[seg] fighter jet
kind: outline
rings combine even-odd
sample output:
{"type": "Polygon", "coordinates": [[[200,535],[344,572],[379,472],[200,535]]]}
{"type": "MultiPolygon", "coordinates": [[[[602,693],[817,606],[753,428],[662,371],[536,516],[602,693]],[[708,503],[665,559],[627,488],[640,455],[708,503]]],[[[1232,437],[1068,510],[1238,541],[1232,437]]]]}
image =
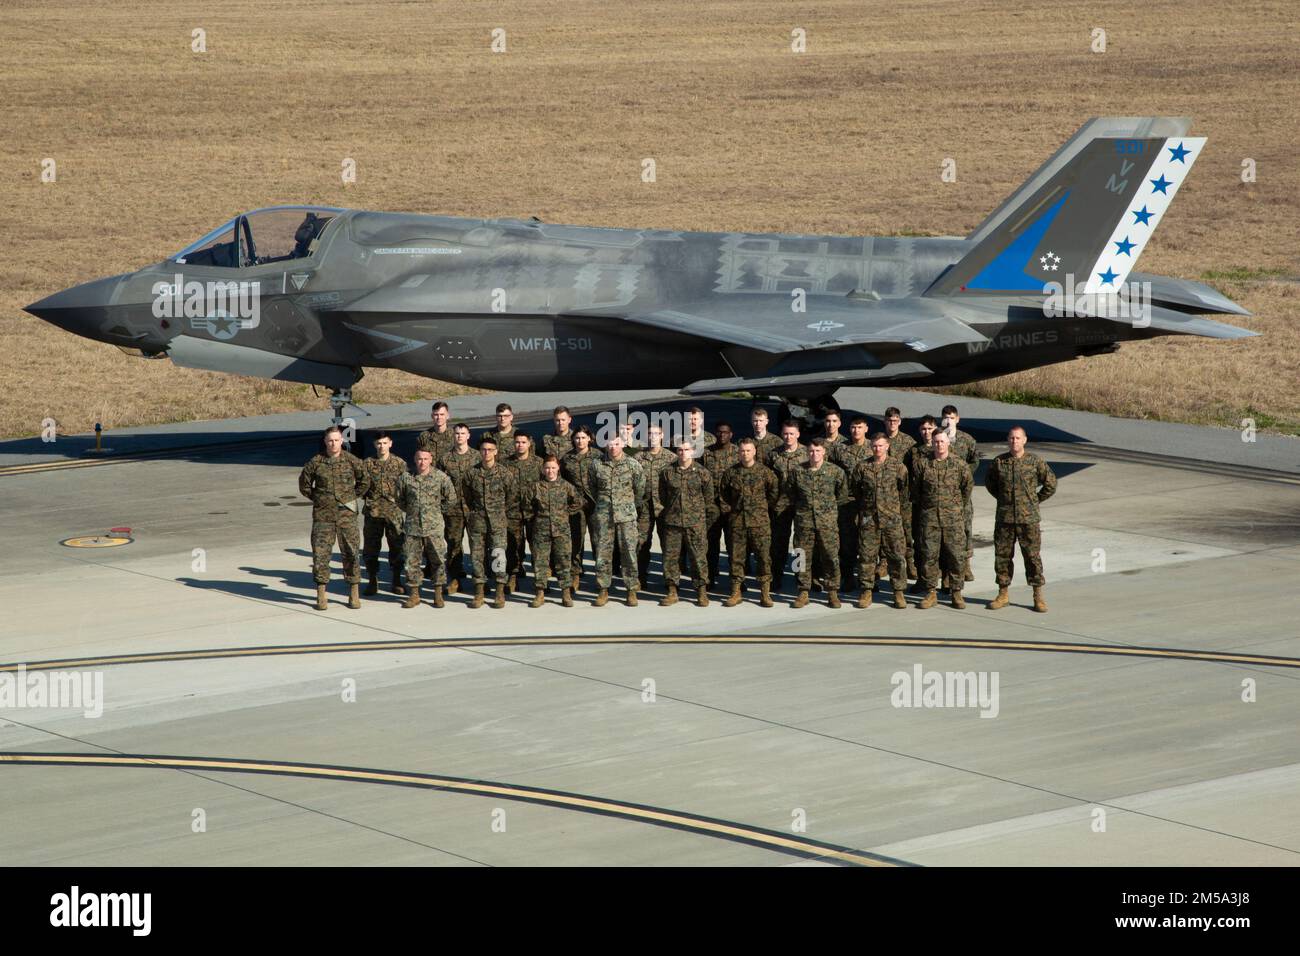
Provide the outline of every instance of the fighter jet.
{"type": "Polygon", "coordinates": [[[161,263],[71,288],[28,306],[27,311],[71,332],[184,366],[329,387],[336,420],[366,368],[395,368],[440,380],[505,391],[677,388],[688,394],[747,391],[797,404],[830,404],[839,386],[891,384],[944,386],[1113,351],[1123,342],[1174,334],[1230,339],[1256,334],[1203,316],[1250,313],[1203,283],[1136,272],[1134,266],[1207,141],[1189,135],[1190,119],[1148,117],[1091,119],[965,239],[693,232],[554,225],[535,219],[475,219],[287,205],[240,214],[161,263]]]}

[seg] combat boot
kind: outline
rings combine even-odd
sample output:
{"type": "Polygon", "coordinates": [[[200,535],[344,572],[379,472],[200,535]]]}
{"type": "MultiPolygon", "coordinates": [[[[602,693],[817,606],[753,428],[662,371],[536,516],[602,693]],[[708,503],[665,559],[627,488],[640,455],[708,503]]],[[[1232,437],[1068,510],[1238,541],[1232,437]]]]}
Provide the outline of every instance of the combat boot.
{"type": "Polygon", "coordinates": [[[593,602],[593,607],[604,607],[608,601],[608,589],[604,588],[601,588],[593,602]]]}
{"type": "Polygon", "coordinates": [[[360,596],[360,582],[350,583],[349,598],[347,606],[351,609],[358,609],[361,607],[360,596]]]}
{"type": "Polygon", "coordinates": [[[509,576],[506,587],[506,593],[510,594],[517,590],[517,576],[513,574],[509,576]]]}
{"type": "Polygon", "coordinates": [[[800,590],[796,599],[791,606],[794,608],[801,608],[806,606],[809,602],[809,590],[800,590]]]}
{"type": "Polygon", "coordinates": [[[445,605],[442,585],[435,585],[433,593],[433,607],[440,609],[444,607],[445,605]]]}
{"type": "Polygon", "coordinates": [[[774,603],[771,596],[770,582],[760,582],[760,606],[767,608],[773,607],[774,603]]]}
{"type": "Polygon", "coordinates": [[[573,607],[572,592],[570,588],[566,587],[562,590],[561,601],[562,607],[573,607]]]}
{"type": "Polygon", "coordinates": [[[539,608],[543,606],[545,599],[545,590],[540,589],[535,592],[535,596],[529,605],[532,608],[539,608]]]}
{"type": "Polygon", "coordinates": [[[969,557],[965,558],[964,571],[964,581],[971,582],[969,581],[974,581],[974,576],[972,571],[969,557]]]}
{"type": "Polygon", "coordinates": [[[485,585],[475,583],[475,594],[469,606],[472,609],[476,609],[481,608],[484,602],[484,597],[485,585]]]}
{"type": "Polygon", "coordinates": [[[951,606],[956,609],[965,609],[966,605],[960,589],[954,589],[951,593],[951,606]]]}
{"type": "Polygon", "coordinates": [[[495,596],[493,604],[493,608],[500,609],[505,607],[505,585],[501,583],[497,583],[495,590],[495,596]]]}
{"type": "Polygon", "coordinates": [[[902,609],[906,608],[907,604],[906,605],[905,589],[901,587],[895,587],[894,592],[894,604],[895,608],[902,609]]]}
{"type": "Polygon", "coordinates": [[[637,589],[631,589],[627,591],[626,604],[629,607],[634,607],[638,606],[637,589]]]}
{"type": "Polygon", "coordinates": [[[368,572],[368,582],[364,592],[365,596],[373,596],[378,594],[378,588],[377,571],[372,570],[368,572]]]}
{"type": "Polygon", "coordinates": [[[408,594],[406,599],[402,605],[403,610],[417,607],[420,602],[419,588],[413,585],[408,588],[408,594]]]}
{"type": "Polygon", "coordinates": [[[402,571],[397,568],[392,568],[392,581],[391,585],[392,593],[399,594],[404,594],[404,589],[402,583],[402,571]]]}
{"type": "Polygon", "coordinates": [[[872,589],[865,585],[861,590],[860,595],[856,603],[856,608],[861,609],[865,609],[870,607],[872,603],[872,589]]]}
{"type": "Polygon", "coordinates": [[[328,609],[328,604],[326,596],[326,585],[322,585],[318,584],[316,588],[317,595],[315,609],[320,611],[324,611],[328,609]]]}
{"type": "Polygon", "coordinates": [[[937,602],[937,592],[933,589],[929,589],[924,598],[917,606],[920,609],[926,609],[934,607],[937,602]]]}
{"type": "Polygon", "coordinates": [[[841,607],[841,603],[836,589],[829,589],[828,594],[827,603],[830,608],[837,609],[841,607]]]}
{"type": "Polygon", "coordinates": [[[1037,612],[1043,613],[1047,612],[1048,608],[1043,597],[1043,586],[1033,586],[1033,610],[1037,612]]]}
{"type": "Polygon", "coordinates": [[[447,592],[449,595],[453,595],[459,592],[461,588],[461,585],[459,577],[454,576],[450,578],[447,587],[447,592]]]}
{"type": "Polygon", "coordinates": [[[571,585],[571,589],[575,592],[579,590],[581,573],[575,573],[572,577],[571,585]]]}
{"type": "Polygon", "coordinates": [[[732,583],[732,589],[730,597],[723,602],[725,607],[733,607],[739,605],[742,601],[742,583],[738,580],[732,583]]]}
{"type": "Polygon", "coordinates": [[[999,590],[997,595],[987,606],[987,610],[998,610],[1008,605],[1009,601],[1009,590],[1008,586],[999,586],[999,590]]]}
{"type": "Polygon", "coordinates": [[[677,587],[671,584],[667,586],[665,597],[659,601],[659,606],[670,606],[676,604],[678,601],[677,587]]]}
{"type": "Polygon", "coordinates": [[[696,605],[699,607],[705,607],[709,606],[709,600],[706,586],[702,585],[697,587],[697,596],[696,605]]]}

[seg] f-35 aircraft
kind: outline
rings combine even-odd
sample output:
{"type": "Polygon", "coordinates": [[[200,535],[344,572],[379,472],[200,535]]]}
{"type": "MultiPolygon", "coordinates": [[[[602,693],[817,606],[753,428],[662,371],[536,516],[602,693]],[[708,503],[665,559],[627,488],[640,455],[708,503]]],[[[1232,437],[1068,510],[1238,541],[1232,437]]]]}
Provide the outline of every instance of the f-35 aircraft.
{"type": "Polygon", "coordinates": [[[265,208],[236,217],[162,263],[68,289],[29,306],[26,311],[77,334],[189,367],[316,384],[331,389],[336,419],[366,367],[389,367],[470,386],[523,391],[677,387],[690,394],[745,390],[802,405],[831,399],[837,386],[897,383],[940,387],[1116,350],[1120,342],[1175,333],[1229,339],[1256,334],[1204,318],[1207,313],[1250,314],[1205,284],[1132,271],[1140,255],[1206,142],[1189,136],[1187,118],[1093,118],[966,238],[859,237],[592,228],[514,219],[485,220],[301,206],[265,208]]]}

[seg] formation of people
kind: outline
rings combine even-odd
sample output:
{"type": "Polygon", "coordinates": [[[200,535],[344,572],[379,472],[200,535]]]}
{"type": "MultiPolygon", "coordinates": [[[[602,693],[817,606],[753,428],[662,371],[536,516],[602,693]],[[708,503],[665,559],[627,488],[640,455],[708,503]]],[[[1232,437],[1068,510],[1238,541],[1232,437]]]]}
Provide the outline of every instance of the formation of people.
{"type": "MultiPolygon", "coordinates": [[[[337,545],[350,591],[348,606],[359,609],[362,565],[369,579],[364,594],[377,595],[380,558],[386,540],[393,591],[405,594],[404,608],[418,607],[427,577],[436,609],[451,595],[472,586],[471,609],[484,606],[490,585],[495,608],[526,581],[526,557],[531,555],[532,607],[543,606],[553,582],[561,605],[571,607],[582,583],[587,542],[594,560],[595,607],[606,605],[616,576],[631,607],[649,582],[652,537],[662,550],[663,606],[676,604],[683,575],[688,575],[698,606],[707,606],[724,548],[729,557],[729,608],[743,602],[751,578],[761,607],[772,607],[789,572],[798,590],[791,607],[805,607],[816,592],[837,609],[841,593],[857,592],[856,607],[869,608],[878,582],[889,581],[894,607],[907,607],[908,580],[915,580],[919,609],[931,608],[945,590],[954,608],[965,608],[962,592],[971,575],[973,494],[981,453],[953,405],[918,420],[916,439],[905,433],[898,408],[885,409],[882,431],[871,433],[866,418],[853,417],[844,435],[840,413],[829,412],[814,436],[797,420],[784,421],[773,434],[766,408],[752,409],[750,436],[737,439],[729,422],[706,431],[702,409],[690,408],[678,433],[668,436],[652,417],[641,445],[630,423],[599,445],[590,426],[574,426],[570,409],[559,405],[539,451],[532,437],[515,429],[509,404],[497,406],[497,426],[472,441],[469,425],[451,422],[448,404],[438,401],[409,465],[392,452],[393,436],[381,430],[373,438],[373,455],[362,460],[347,451],[339,428],[326,429],[320,452],[300,472],[299,491],[314,503],[311,538],[318,610],[326,610],[330,562],[337,545]]],[[[1007,451],[989,462],[983,484],[996,503],[994,542],[997,595],[987,606],[994,611],[1008,605],[1018,544],[1036,611],[1045,612],[1039,505],[1056,490],[1056,477],[1043,459],[1027,451],[1027,432],[1018,424],[1007,433],[1007,451]]]]}

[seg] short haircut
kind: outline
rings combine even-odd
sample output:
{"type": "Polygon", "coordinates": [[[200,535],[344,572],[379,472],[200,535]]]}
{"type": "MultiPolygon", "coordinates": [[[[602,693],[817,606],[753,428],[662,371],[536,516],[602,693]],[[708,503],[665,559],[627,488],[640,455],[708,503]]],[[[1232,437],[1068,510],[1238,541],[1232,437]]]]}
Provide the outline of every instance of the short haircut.
{"type": "Polygon", "coordinates": [[[765,419],[769,417],[768,411],[762,407],[755,407],[751,413],[751,417],[763,418],[765,419]]]}
{"type": "Polygon", "coordinates": [[[452,426],[452,430],[454,431],[463,429],[468,432],[470,428],[468,424],[464,422],[457,422],[452,426]]]}
{"type": "Polygon", "coordinates": [[[445,409],[449,411],[448,403],[440,400],[433,403],[431,410],[431,412],[435,412],[441,409],[445,409]]]}
{"type": "Polygon", "coordinates": [[[821,437],[816,437],[810,441],[810,447],[817,447],[825,449],[827,443],[825,439],[821,437]]]}
{"type": "Polygon", "coordinates": [[[1015,431],[1018,431],[1025,435],[1027,441],[1027,431],[1022,425],[1016,424],[1009,429],[1008,434],[1015,431]]]}
{"type": "Polygon", "coordinates": [[[826,411],[825,415],[823,416],[825,420],[826,419],[833,415],[838,418],[842,421],[843,417],[840,411],[833,409],[831,409],[826,411]]]}
{"type": "Polygon", "coordinates": [[[861,424],[865,426],[869,424],[864,416],[855,416],[850,422],[850,426],[854,425],[861,424]]]}
{"type": "Polygon", "coordinates": [[[734,429],[730,422],[726,421],[720,421],[715,423],[715,430],[725,428],[730,431],[734,432],[734,429]]]}
{"type": "Polygon", "coordinates": [[[387,430],[381,429],[374,434],[372,441],[377,442],[382,439],[387,439],[392,440],[392,436],[387,430]]]}
{"type": "Polygon", "coordinates": [[[497,449],[498,443],[495,437],[486,434],[480,439],[479,446],[481,450],[484,446],[490,445],[497,449]]]}
{"type": "Polygon", "coordinates": [[[499,413],[510,411],[508,412],[513,412],[513,410],[509,404],[504,402],[497,405],[496,409],[496,413],[501,414],[499,413]]]}
{"type": "Polygon", "coordinates": [[[869,442],[873,443],[877,441],[883,440],[887,442],[888,440],[887,436],[882,432],[876,431],[869,436],[869,442]]]}
{"type": "Polygon", "coordinates": [[[564,405],[558,405],[553,410],[553,417],[562,413],[572,415],[570,409],[564,405]]]}
{"type": "Polygon", "coordinates": [[[687,409],[687,414],[698,414],[703,415],[703,410],[698,406],[693,406],[687,409]]]}
{"type": "Polygon", "coordinates": [[[740,439],[737,443],[740,446],[748,445],[753,446],[757,448],[756,442],[754,438],[750,437],[745,437],[740,439]]]}
{"type": "Polygon", "coordinates": [[[901,420],[902,415],[900,409],[894,406],[887,407],[884,412],[884,417],[887,418],[898,416],[901,420]]]}
{"type": "Polygon", "coordinates": [[[419,448],[413,453],[413,458],[417,457],[422,454],[430,455],[429,456],[432,461],[433,454],[431,450],[426,448],[419,448]]]}
{"type": "Polygon", "coordinates": [[[800,423],[792,419],[787,419],[782,422],[781,429],[783,430],[787,428],[793,428],[798,432],[801,428],[800,423]]]}
{"type": "Polygon", "coordinates": [[[934,416],[927,414],[920,419],[918,426],[921,425],[928,424],[937,426],[938,423],[934,416]]]}
{"type": "Polygon", "coordinates": [[[324,429],[323,436],[327,436],[331,433],[338,433],[341,438],[343,433],[340,426],[332,425],[324,429]]]}
{"type": "Polygon", "coordinates": [[[553,462],[558,466],[560,462],[559,458],[553,454],[547,454],[543,459],[542,463],[544,464],[553,462]]]}
{"type": "Polygon", "coordinates": [[[946,416],[950,414],[959,415],[959,413],[955,405],[948,404],[944,406],[941,411],[941,415],[946,416]]]}

